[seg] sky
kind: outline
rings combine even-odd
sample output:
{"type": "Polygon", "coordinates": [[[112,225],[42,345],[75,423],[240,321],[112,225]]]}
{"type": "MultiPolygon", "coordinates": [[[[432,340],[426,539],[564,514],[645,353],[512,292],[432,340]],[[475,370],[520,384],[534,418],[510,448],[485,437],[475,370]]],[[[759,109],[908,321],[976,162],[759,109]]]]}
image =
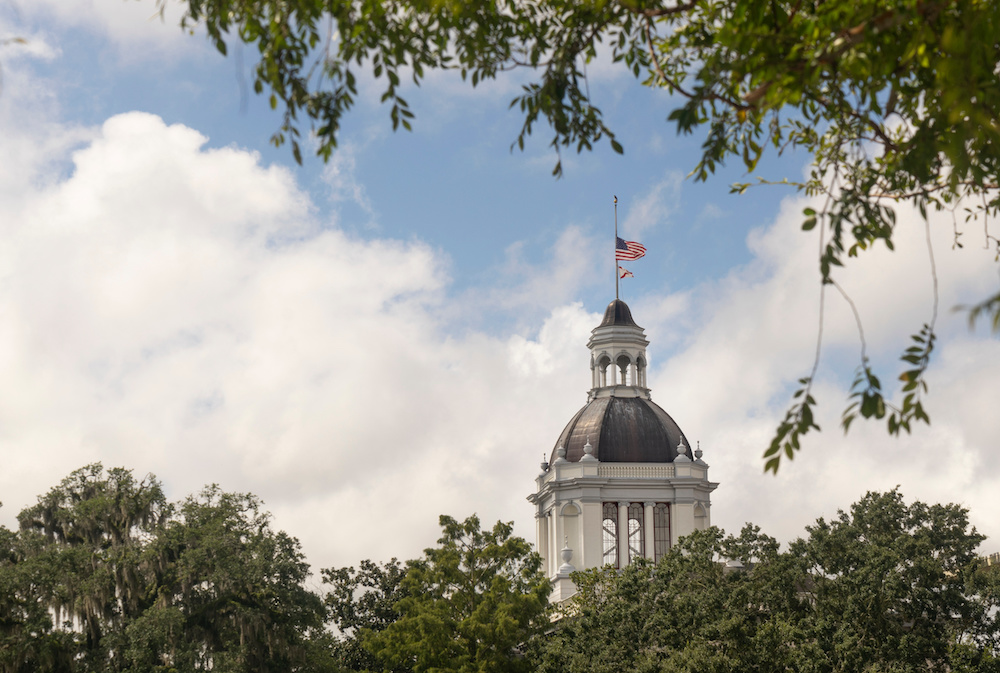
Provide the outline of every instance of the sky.
{"type": "MultiPolygon", "coordinates": [[[[587,399],[589,354],[584,344],[614,293],[613,235],[616,215],[622,236],[647,246],[621,291],[649,339],[651,395],[702,448],[714,482],[711,521],[734,533],[748,520],[785,542],[871,491],[899,487],[907,500],[961,503],[987,540],[983,552],[1000,551],[1000,412],[1000,343],[954,308],[996,292],[1000,267],[985,243],[984,224],[935,214],[928,227],[913,213],[900,209],[894,254],[879,246],[836,273],[862,317],[868,352],[885,384],[899,376],[898,356],[934,311],[932,258],[938,284],[937,343],[926,402],[933,423],[894,439],[881,423],[856,423],[846,437],[838,426],[860,350],[857,325],[845,300],[826,294],[822,354],[814,390],[822,430],[775,476],[763,473],[761,456],[816,351],[820,293],[816,233],[799,231],[807,199],[777,186],[730,195],[730,183],[747,180],[739,166],[729,166],[705,184],[688,179],[702,138],[678,136],[665,119],[675,102],[602,58],[587,69],[592,95],[626,150],[563,154],[564,178],[550,176],[556,159],[541,128],[520,152],[509,150],[522,121],[508,106],[528,72],[473,88],[447,73],[434,73],[419,90],[404,91],[416,115],[414,132],[393,133],[376,85],[366,79],[329,164],[308,156],[301,167],[267,141],[281,120],[249,87],[253,53],[234,44],[223,58],[200,35],[181,32],[175,4],[161,21],[152,0],[0,0],[0,41],[0,63],[0,525],[15,526],[17,513],[75,469],[96,461],[156,475],[173,501],[213,484],[261,496],[279,528],[298,538],[314,569],[417,556],[439,536],[438,514],[515,522],[515,533],[534,539],[533,509],[525,498],[562,428],[587,399]],[[952,246],[955,226],[962,230],[963,249],[952,246]]],[[[808,157],[791,154],[762,161],[763,176],[801,177],[808,157]]]]}

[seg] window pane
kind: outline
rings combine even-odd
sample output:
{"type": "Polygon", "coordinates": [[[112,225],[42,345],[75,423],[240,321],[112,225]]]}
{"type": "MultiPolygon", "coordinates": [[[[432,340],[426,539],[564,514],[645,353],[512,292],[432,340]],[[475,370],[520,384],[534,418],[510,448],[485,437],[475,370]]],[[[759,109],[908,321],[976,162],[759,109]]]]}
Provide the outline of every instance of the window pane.
{"type": "Polygon", "coordinates": [[[643,513],[643,506],[639,503],[631,503],[628,509],[628,560],[630,564],[635,559],[643,556],[644,538],[643,513]]]}
{"type": "Polygon", "coordinates": [[[654,507],[653,513],[654,517],[654,559],[658,561],[668,550],[670,546],[669,504],[663,503],[657,503],[654,507]]]}
{"type": "Polygon", "coordinates": [[[604,503],[603,508],[603,522],[602,526],[603,530],[603,563],[613,565],[617,567],[618,563],[617,542],[617,534],[618,530],[617,517],[618,509],[616,503],[604,503]]]}

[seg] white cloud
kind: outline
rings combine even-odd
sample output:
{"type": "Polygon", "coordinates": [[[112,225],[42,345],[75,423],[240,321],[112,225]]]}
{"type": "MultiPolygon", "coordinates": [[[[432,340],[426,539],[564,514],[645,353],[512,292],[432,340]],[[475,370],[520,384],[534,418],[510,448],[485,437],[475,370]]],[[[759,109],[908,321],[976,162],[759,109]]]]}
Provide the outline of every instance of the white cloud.
{"type": "Polygon", "coordinates": [[[368,196],[364,186],[355,178],[358,148],[349,140],[335,151],[323,168],[323,179],[330,188],[330,198],[334,203],[345,202],[353,203],[363,211],[369,218],[369,228],[375,228],[377,217],[376,212],[368,196]]]}
{"type": "Polygon", "coordinates": [[[574,301],[582,287],[591,285],[603,278],[613,278],[614,268],[610,265],[604,266],[599,261],[598,242],[573,225],[565,227],[552,247],[552,253],[541,266],[533,264],[526,258],[525,249],[528,244],[522,240],[507,247],[503,268],[498,270],[497,281],[493,287],[486,290],[473,292],[467,301],[480,303],[486,301],[489,305],[505,310],[535,309],[533,315],[546,314],[555,306],[574,301]]]}
{"type": "Polygon", "coordinates": [[[717,221],[721,219],[725,216],[726,212],[716,204],[710,202],[704,204],[695,221],[699,224],[709,221],[717,221]]]}
{"type": "Polygon", "coordinates": [[[44,61],[51,61],[59,55],[59,50],[47,40],[45,36],[38,32],[29,33],[23,30],[22,26],[9,23],[0,16],[0,55],[3,59],[3,64],[8,64],[15,59],[36,59],[44,61]]]}
{"type": "Polygon", "coordinates": [[[672,214],[679,209],[684,175],[678,171],[669,171],[635,203],[630,205],[627,216],[623,220],[620,232],[622,236],[637,238],[653,227],[663,227],[669,225],[672,214]]]}
{"type": "MultiPolygon", "coordinates": [[[[421,243],[357,239],[320,222],[285,168],[263,168],[255,155],[235,148],[205,150],[201,134],[147,114],[131,113],[109,119],[73,157],[71,174],[43,184],[23,180],[21,199],[0,204],[4,248],[0,253],[0,366],[6,374],[0,384],[3,519],[9,523],[18,510],[71,470],[93,460],[155,472],[175,498],[211,483],[261,494],[283,528],[300,537],[317,565],[355,562],[360,558],[415,554],[435,539],[437,513],[465,516],[477,510],[485,519],[523,517],[537,462],[560,422],[582,398],[587,373],[575,365],[575,348],[592,319],[578,305],[555,309],[534,340],[473,332],[454,336],[444,309],[444,259],[421,243]]],[[[548,273],[564,278],[559,254],[548,273]]],[[[567,234],[561,244],[571,248],[574,234],[567,234]]]]}
{"type": "Polygon", "coordinates": [[[193,38],[179,27],[183,4],[169,0],[159,3],[154,0],[129,1],[113,0],[12,0],[19,14],[31,21],[39,23],[49,31],[56,25],[82,28],[103,35],[132,61],[138,62],[162,57],[165,52],[187,52],[204,47],[204,39],[193,38]]]}
{"type": "Polygon", "coordinates": [[[0,32],[23,37],[29,42],[17,48],[0,51],[0,73],[2,77],[0,92],[0,126],[4,131],[0,136],[0,155],[7,158],[0,166],[0,199],[7,205],[20,201],[30,190],[31,186],[57,180],[64,172],[70,150],[91,138],[93,134],[91,129],[71,124],[54,126],[49,123],[54,110],[58,108],[57,97],[45,80],[24,67],[22,61],[44,60],[56,52],[40,35],[22,32],[21,27],[3,23],[0,18],[0,32]]]}
{"type": "MultiPolygon", "coordinates": [[[[574,227],[565,228],[546,267],[530,266],[514,248],[496,289],[460,301],[508,310],[526,307],[530,316],[514,335],[455,330],[443,255],[418,242],[355,238],[323,221],[285,168],[261,166],[256,155],[234,148],[207,150],[199,132],[133,112],[110,119],[99,129],[69,130],[43,122],[0,135],[0,167],[19,157],[25,172],[0,171],[0,317],[0,434],[2,519],[10,524],[15,512],[76,467],[93,460],[157,473],[176,499],[210,482],[262,495],[280,527],[299,537],[317,566],[415,555],[437,537],[436,514],[516,520],[519,534],[533,537],[531,509],[523,499],[561,427],[585,401],[589,377],[584,343],[598,318],[574,302],[583,288],[605,277],[595,269],[596,244],[574,227]],[[76,146],[70,169],[53,172],[76,146]]],[[[817,313],[816,239],[797,231],[801,201],[788,200],[774,225],[751,236],[752,263],[682,295],[644,296],[631,307],[652,341],[654,397],[704,449],[720,487],[714,500],[713,520],[734,530],[747,518],[786,538],[814,518],[847,505],[868,489],[900,486],[907,497],[965,502],[983,531],[1000,536],[992,516],[1000,471],[992,446],[1000,428],[993,412],[1000,375],[998,344],[966,334],[963,317],[941,311],[942,341],[931,377],[932,429],[919,428],[914,438],[886,439],[883,427],[857,424],[846,440],[836,428],[843,391],[839,368],[856,356],[856,333],[846,308],[830,295],[825,361],[817,386],[824,429],[776,479],[761,474],[760,456],[786,400],[788,383],[809,369],[817,313]]],[[[862,312],[873,355],[891,358],[929,313],[929,281],[922,229],[903,213],[896,255],[878,251],[854,263],[842,279],[862,312]]],[[[935,227],[943,308],[984,295],[996,277],[992,261],[981,250],[947,253],[950,228],[935,227]]]]}
{"type": "MultiPolygon", "coordinates": [[[[748,243],[756,258],[720,281],[697,288],[680,303],[640,302],[632,310],[651,335],[654,350],[664,336],[673,348],[650,377],[657,401],[675,416],[692,440],[701,439],[714,477],[722,482],[713,503],[713,521],[735,531],[747,519],[788,540],[816,517],[849,505],[867,490],[900,487],[905,496],[930,501],[957,501],[970,507],[978,528],[994,538],[989,549],[996,549],[1000,528],[993,520],[1000,470],[994,451],[1000,420],[992,410],[1000,392],[1000,343],[969,334],[963,316],[946,309],[995,290],[996,265],[987,250],[950,251],[950,218],[936,218],[932,225],[942,306],[937,325],[940,341],[929,375],[930,393],[926,399],[933,426],[916,425],[913,436],[887,437],[884,422],[856,422],[846,438],[838,427],[851,372],[859,358],[858,332],[844,300],[828,289],[822,363],[814,391],[819,403],[821,435],[809,435],[797,459],[784,465],[777,478],[762,474],[760,457],[790,400],[791,383],[810,372],[816,336],[819,292],[816,237],[798,230],[803,199],[788,199],[774,225],[754,233],[748,243]]],[[[890,392],[901,367],[897,359],[912,333],[931,317],[932,285],[923,225],[913,212],[900,211],[895,254],[879,246],[835,274],[855,302],[863,318],[868,347],[890,392]]]]}

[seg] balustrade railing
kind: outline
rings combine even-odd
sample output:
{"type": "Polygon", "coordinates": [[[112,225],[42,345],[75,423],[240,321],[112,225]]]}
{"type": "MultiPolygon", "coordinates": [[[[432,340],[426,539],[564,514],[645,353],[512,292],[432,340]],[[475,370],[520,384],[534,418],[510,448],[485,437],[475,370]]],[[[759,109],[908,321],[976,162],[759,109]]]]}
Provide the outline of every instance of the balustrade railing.
{"type": "Polygon", "coordinates": [[[675,474],[674,464],[652,465],[616,464],[601,464],[598,468],[598,476],[612,478],[673,478],[675,474]]]}

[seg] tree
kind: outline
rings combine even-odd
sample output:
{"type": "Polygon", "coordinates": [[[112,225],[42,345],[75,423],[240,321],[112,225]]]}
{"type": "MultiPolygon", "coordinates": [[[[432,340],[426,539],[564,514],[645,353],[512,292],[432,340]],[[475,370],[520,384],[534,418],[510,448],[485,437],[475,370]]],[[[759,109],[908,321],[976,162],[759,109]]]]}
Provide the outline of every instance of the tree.
{"type": "Polygon", "coordinates": [[[738,538],[726,538],[717,528],[699,531],[680,540],[655,566],[642,559],[617,573],[601,568],[575,574],[580,590],[567,611],[570,615],[540,648],[540,673],[553,673],[564,670],[592,673],[610,673],[625,670],[648,671],[754,671],[807,670],[816,653],[805,632],[809,602],[798,593],[805,575],[801,563],[778,553],[778,544],[749,525],[738,538]],[[749,571],[732,571],[719,559],[740,559],[749,571]]]}
{"type": "Polygon", "coordinates": [[[24,673],[53,670],[70,670],[75,652],[74,640],[70,635],[53,630],[52,615],[43,596],[49,592],[51,581],[38,565],[24,562],[33,550],[21,540],[17,534],[0,526],[0,670],[4,673],[24,673]]]}
{"type": "Polygon", "coordinates": [[[121,646],[127,624],[155,602],[155,570],[143,556],[144,543],[162,527],[171,509],[157,480],[150,475],[138,482],[128,470],[116,467],[105,474],[101,464],[91,464],[74,472],[18,515],[22,540],[20,574],[31,581],[21,600],[52,611],[62,643],[71,635],[61,626],[76,623],[80,628],[72,632],[84,670],[100,670],[121,646]]]}
{"type": "Polygon", "coordinates": [[[178,504],[167,502],[159,482],[151,475],[137,481],[129,470],[93,464],[76,471],[19,514],[20,531],[0,531],[0,671],[123,671],[208,670],[228,672],[251,671],[338,671],[330,652],[331,639],[324,629],[325,610],[320,597],[303,587],[309,571],[295,538],[273,530],[259,500],[250,495],[225,493],[212,486],[178,504]]]}
{"type": "Polygon", "coordinates": [[[397,603],[409,594],[402,583],[407,571],[395,558],[382,565],[368,560],[363,560],[358,571],[354,567],[322,569],[323,583],[331,586],[331,590],[325,597],[329,620],[341,634],[334,647],[338,659],[347,669],[356,671],[379,670],[383,668],[382,663],[363,646],[362,639],[369,634],[378,633],[399,619],[400,614],[396,607],[397,603]]]}
{"type": "MultiPolygon", "coordinates": [[[[840,290],[834,268],[881,241],[892,250],[897,204],[912,204],[926,220],[930,210],[951,210],[958,248],[969,219],[990,218],[1000,209],[1000,86],[995,75],[1000,62],[1000,5],[990,0],[502,0],[364,0],[188,0],[184,26],[202,25],[223,55],[230,36],[257,47],[261,57],[254,71],[254,90],[269,93],[272,107],[284,107],[284,122],[271,139],[277,145],[289,140],[296,160],[301,161],[300,116],[306,116],[320,156],[327,159],[336,146],[341,120],[356,98],[358,71],[367,70],[382,84],[393,128],[411,128],[414,115],[402,94],[405,78],[417,86],[430,70],[456,70],[473,85],[519,67],[538,74],[511,103],[525,116],[515,143],[521,149],[539,122],[548,122],[553,149],[588,150],[605,137],[615,151],[623,151],[589,94],[585,65],[602,53],[649,86],[667,89],[679,104],[665,114],[681,134],[704,130],[703,154],[693,167],[694,179],[705,180],[726,160],[740,161],[753,174],[763,154],[797,148],[812,156],[812,170],[806,181],[780,181],[823,199],[823,207],[805,209],[802,228],[821,234],[820,283],[840,290]]],[[[885,419],[889,433],[910,432],[913,422],[930,422],[924,407],[925,375],[933,351],[937,310],[936,306],[902,355],[900,401],[892,403],[866,355],[861,331],[862,355],[841,424],[846,431],[856,417],[885,419]]],[[[793,457],[803,436],[814,429],[813,364],[765,453],[766,469],[777,471],[782,456],[793,457]]],[[[1000,332],[1000,291],[969,307],[970,323],[985,315],[1000,332]]],[[[1000,239],[984,224],[983,242],[1000,256],[1000,239]]]]}
{"type": "Polygon", "coordinates": [[[738,537],[726,537],[717,529],[699,531],[679,541],[655,566],[640,560],[617,573],[597,569],[575,575],[581,590],[557,631],[539,647],[540,672],[609,673],[613,671],[838,671],[842,673],[884,671],[999,671],[996,568],[987,568],[973,553],[983,538],[968,523],[966,511],[954,505],[905,504],[897,490],[884,494],[870,493],[831,523],[821,519],[783,553],[775,541],[748,524],[738,537]]]}
{"type": "Polygon", "coordinates": [[[409,562],[401,586],[406,595],[394,606],[400,617],[380,630],[365,630],[363,644],[383,665],[384,670],[411,670],[415,673],[442,671],[489,673],[527,671],[531,666],[519,651],[546,623],[549,583],[540,571],[541,559],[524,539],[512,536],[512,524],[499,522],[490,530],[481,530],[478,517],[472,516],[461,522],[443,515],[439,520],[444,531],[437,547],[427,549],[423,558],[409,562]]]}
{"type": "Polygon", "coordinates": [[[951,667],[950,655],[957,646],[979,646],[979,655],[987,655],[993,670],[1000,670],[996,659],[996,622],[989,614],[998,608],[996,591],[976,589],[984,570],[974,551],[985,538],[969,526],[966,510],[954,505],[905,504],[898,490],[883,494],[870,493],[831,523],[821,519],[807,529],[810,537],[794,544],[789,552],[808,561],[815,599],[815,634],[823,649],[835,654],[842,671],[864,671],[872,662],[899,663],[916,669],[926,662],[951,667]]]}
{"type": "MultiPolygon", "coordinates": [[[[270,528],[270,515],[261,509],[261,502],[253,495],[225,493],[213,485],[196,496],[187,498],[148,552],[161,563],[162,570],[156,590],[158,601],[129,626],[126,656],[134,664],[153,669],[167,661],[179,669],[260,672],[297,670],[324,658],[313,651],[328,641],[322,637],[325,612],[320,597],[303,586],[310,572],[296,539],[270,528]]],[[[324,668],[335,671],[331,661],[324,668]]]]}

